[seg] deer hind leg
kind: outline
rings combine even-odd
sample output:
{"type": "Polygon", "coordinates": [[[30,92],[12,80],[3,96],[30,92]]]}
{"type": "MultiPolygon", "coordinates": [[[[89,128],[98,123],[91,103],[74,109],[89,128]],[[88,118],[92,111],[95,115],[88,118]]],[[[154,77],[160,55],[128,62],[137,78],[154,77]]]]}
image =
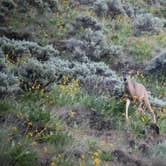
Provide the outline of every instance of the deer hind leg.
{"type": "Polygon", "coordinates": [[[143,108],[142,107],[143,105],[142,98],[139,98],[138,101],[139,102],[138,107],[138,111],[139,113],[143,113],[143,108]]]}
{"type": "Polygon", "coordinates": [[[143,113],[142,107],[142,103],[140,102],[138,106],[138,111],[139,113],[143,113]]]}
{"type": "Polygon", "coordinates": [[[156,123],[156,116],[153,109],[152,109],[148,99],[145,99],[145,104],[148,109],[149,109],[152,114],[154,123],[156,123]]]}
{"type": "Polygon", "coordinates": [[[125,117],[126,115],[126,120],[128,120],[128,110],[130,103],[130,101],[127,97],[126,102],[126,113],[125,117]]]}
{"type": "Polygon", "coordinates": [[[154,123],[156,123],[156,116],[153,109],[152,109],[150,105],[149,110],[151,111],[153,118],[154,123]]]}

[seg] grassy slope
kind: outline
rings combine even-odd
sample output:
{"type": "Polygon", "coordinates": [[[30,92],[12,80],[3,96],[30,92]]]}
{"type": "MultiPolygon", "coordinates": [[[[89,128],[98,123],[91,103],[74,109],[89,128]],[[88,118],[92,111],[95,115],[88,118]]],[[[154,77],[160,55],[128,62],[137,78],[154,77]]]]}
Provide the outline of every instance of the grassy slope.
{"type": "MultiPolygon", "coordinates": [[[[112,153],[115,149],[121,148],[126,154],[130,153],[133,161],[144,157],[139,147],[141,141],[146,141],[146,135],[143,134],[143,130],[150,121],[149,115],[134,115],[135,107],[133,106],[130,113],[131,119],[129,124],[125,128],[124,116],[123,114],[124,102],[120,100],[108,99],[104,100],[100,97],[89,96],[81,92],[78,87],[72,91],[72,96],[68,95],[69,88],[67,87],[60,89],[56,87],[49,93],[43,94],[39,92],[27,94],[16,100],[12,99],[6,99],[0,102],[0,123],[2,130],[0,136],[4,140],[0,147],[3,158],[3,165],[11,165],[11,162],[19,163],[21,165],[29,165],[31,160],[33,165],[54,165],[54,161],[58,165],[64,166],[73,165],[110,165],[116,165],[121,163],[112,153]],[[101,125],[93,121],[92,126],[97,126],[96,128],[90,127],[88,117],[92,110],[97,110],[101,115],[102,118],[98,120],[100,123],[104,118],[104,124],[111,120],[114,122],[111,129],[104,129],[101,131],[97,128],[101,125]],[[73,109],[72,104],[80,103],[81,105],[85,106],[85,110],[73,109]],[[129,140],[133,140],[137,143],[133,148],[129,147],[129,140]],[[82,114],[88,120],[84,122],[76,122],[82,120],[82,114]],[[37,157],[32,153],[37,151],[37,157]],[[129,133],[126,133],[126,128],[128,128],[129,133]]],[[[61,14],[46,15],[44,18],[37,14],[33,8],[29,13],[20,15],[15,11],[8,21],[8,25],[19,31],[32,29],[34,40],[44,45],[55,39],[64,39],[70,36],[65,25],[71,22],[77,15],[81,13],[95,17],[104,25],[104,32],[107,42],[122,46],[125,54],[124,57],[113,57],[110,61],[115,63],[122,61],[127,57],[133,63],[144,64],[155,55],[155,49],[161,49],[165,47],[166,39],[163,34],[149,36],[133,37],[131,28],[132,20],[118,16],[115,20],[111,20],[110,16],[101,19],[95,16],[93,12],[84,7],[75,7],[71,9],[67,7],[68,5],[62,4],[61,14]],[[118,26],[118,30],[114,31],[114,27],[110,28],[109,22],[118,26]]],[[[165,95],[165,78],[161,78],[161,81],[150,76],[143,77],[138,73],[138,81],[143,82],[148,88],[153,93],[161,98],[165,95]]],[[[163,135],[166,133],[165,123],[165,118],[161,116],[166,112],[165,108],[161,108],[161,113],[159,119],[159,126],[163,135]]],[[[149,6],[145,6],[149,12],[156,12],[161,10],[150,8],[149,6]]],[[[147,157],[145,160],[150,161],[147,157]]]]}

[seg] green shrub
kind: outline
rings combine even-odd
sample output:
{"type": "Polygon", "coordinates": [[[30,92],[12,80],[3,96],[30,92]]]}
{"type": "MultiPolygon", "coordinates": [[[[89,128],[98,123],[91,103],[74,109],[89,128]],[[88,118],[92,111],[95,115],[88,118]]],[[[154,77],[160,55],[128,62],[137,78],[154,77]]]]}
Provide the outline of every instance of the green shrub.
{"type": "Polygon", "coordinates": [[[37,161],[37,154],[32,151],[31,146],[27,146],[28,144],[28,140],[26,143],[20,144],[18,142],[23,140],[19,134],[20,131],[17,132],[10,128],[12,127],[9,126],[5,128],[3,128],[0,132],[0,143],[1,141],[0,148],[0,162],[2,166],[8,166],[12,165],[23,166],[21,165],[27,166],[31,165],[34,166],[38,166],[37,161]]]}
{"type": "Polygon", "coordinates": [[[129,51],[133,56],[135,61],[139,63],[143,63],[145,59],[149,59],[149,58],[151,55],[152,49],[152,45],[149,43],[145,41],[137,41],[139,42],[134,42],[129,45],[129,51]]]}
{"type": "Polygon", "coordinates": [[[6,112],[10,110],[11,109],[11,105],[8,101],[4,100],[0,100],[0,108],[1,112],[6,112]]]}
{"type": "Polygon", "coordinates": [[[101,153],[99,155],[100,159],[106,161],[111,161],[115,159],[115,157],[110,153],[112,152],[107,152],[101,151],[101,153]]]}
{"type": "Polygon", "coordinates": [[[29,111],[27,112],[28,116],[28,119],[32,121],[33,122],[38,122],[42,124],[46,124],[50,119],[50,112],[47,110],[43,110],[43,109],[38,107],[34,105],[29,107],[29,111]]]}
{"type": "Polygon", "coordinates": [[[51,135],[50,134],[49,141],[50,143],[54,145],[57,150],[61,150],[67,145],[71,144],[73,140],[72,136],[67,133],[57,132],[55,133],[51,135]]]}

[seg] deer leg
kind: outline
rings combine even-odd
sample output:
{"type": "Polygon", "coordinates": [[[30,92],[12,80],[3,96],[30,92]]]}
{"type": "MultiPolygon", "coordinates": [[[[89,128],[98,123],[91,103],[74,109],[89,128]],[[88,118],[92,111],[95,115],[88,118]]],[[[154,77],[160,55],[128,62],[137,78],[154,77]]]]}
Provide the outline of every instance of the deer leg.
{"type": "Polygon", "coordinates": [[[153,109],[152,109],[150,105],[149,109],[152,114],[154,123],[156,123],[156,116],[153,109]]]}
{"type": "Polygon", "coordinates": [[[156,123],[156,116],[153,109],[152,109],[148,99],[146,99],[145,102],[146,106],[150,111],[152,114],[154,123],[156,123]]]}
{"type": "Polygon", "coordinates": [[[130,100],[128,99],[126,99],[126,120],[128,120],[128,109],[130,104],[130,100]]]}
{"type": "Polygon", "coordinates": [[[143,113],[142,104],[143,104],[141,100],[139,100],[138,111],[139,113],[143,113]]]}

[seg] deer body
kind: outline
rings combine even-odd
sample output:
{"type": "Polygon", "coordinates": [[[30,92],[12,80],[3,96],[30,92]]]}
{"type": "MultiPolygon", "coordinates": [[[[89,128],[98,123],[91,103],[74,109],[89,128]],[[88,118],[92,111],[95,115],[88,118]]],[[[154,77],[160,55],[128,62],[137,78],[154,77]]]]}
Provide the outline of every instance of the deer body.
{"type": "Polygon", "coordinates": [[[125,94],[127,94],[126,105],[126,118],[128,121],[128,109],[130,104],[130,100],[132,100],[137,101],[138,105],[138,111],[141,112],[142,112],[142,106],[143,102],[144,102],[147,109],[152,113],[153,117],[154,124],[155,122],[156,124],[156,119],[155,114],[151,107],[150,103],[148,99],[148,96],[146,88],[141,84],[134,81],[129,78],[131,77],[126,77],[128,78],[124,78],[125,83],[124,90],[125,94]]]}

